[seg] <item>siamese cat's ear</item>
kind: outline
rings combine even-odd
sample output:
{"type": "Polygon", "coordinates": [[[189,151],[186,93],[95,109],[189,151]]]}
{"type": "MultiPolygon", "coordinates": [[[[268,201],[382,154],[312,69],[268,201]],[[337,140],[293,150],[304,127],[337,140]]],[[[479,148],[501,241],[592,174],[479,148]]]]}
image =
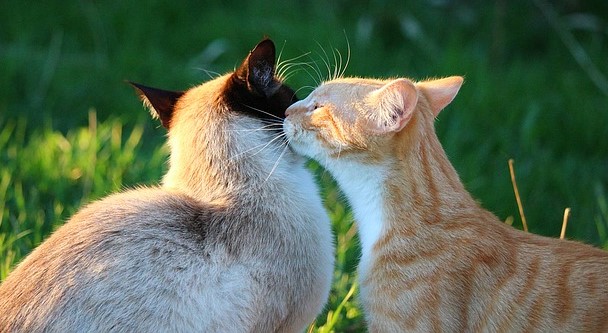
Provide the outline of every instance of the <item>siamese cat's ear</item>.
{"type": "Polygon", "coordinates": [[[445,108],[455,97],[459,90],[464,80],[463,77],[456,76],[446,78],[421,82],[417,83],[417,86],[423,91],[429,102],[433,113],[436,117],[441,110],[445,108]]]}
{"type": "Polygon", "coordinates": [[[236,72],[237,77],[246,82],[249,90],[265,97],[272,96],[281,85],[274,77],[275,73],[275,57],[276,51],[275,46],[272,40],[266,38],[256,45],[243,62],[236,72]]]}
{"type": "Polygon", "coordinates": [[[146,86],[129,81],[128,83],[132,85],[136,90],[140,98],[150,110],[153,116],[159,118],[163,126],[167,129],[169,129],[174,110],[175,105],[177,101],[184,93],[184,92],[169,91],[146,86]]]}
{"type": "Polygon", "coordinates": [[[370,109],[376,110],[376,114],[371,114],[365,121],[366,128],[373,133],[378,134],[385,134],[393,132],[398,132],[405,127],[411,118],[418,100],[417,89],[412,81],[405,79],[397,79],[388,83],[382,87],[369,93],[366,99],[367,104],[370,105],[370,109]]]}

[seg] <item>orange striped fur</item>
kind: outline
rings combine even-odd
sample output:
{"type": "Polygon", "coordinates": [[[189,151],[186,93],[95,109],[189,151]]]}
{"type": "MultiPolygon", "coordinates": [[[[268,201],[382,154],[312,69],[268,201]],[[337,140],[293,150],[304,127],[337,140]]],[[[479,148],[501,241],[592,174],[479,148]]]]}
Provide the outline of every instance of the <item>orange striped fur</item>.
{"type": "Polygon", "coordinates": [[[295,151],[319,161],[336,179],[352,206],[362,242],[362,256],[360,266],[361,300],[365,310],[370,332],[395,332],[412,331],[435,332],[599,332],[608,330],[608,252],[584,244],[525,233],[508,226],[478,204],[464,188],[435,134],[433,122],[438,113],[453,100],[463,81],[459,76],[415,83],[407,79],[383,80],[353,78],[332,80],[321,85],[305,99],[290,106],[284,128],[295,151]]]}

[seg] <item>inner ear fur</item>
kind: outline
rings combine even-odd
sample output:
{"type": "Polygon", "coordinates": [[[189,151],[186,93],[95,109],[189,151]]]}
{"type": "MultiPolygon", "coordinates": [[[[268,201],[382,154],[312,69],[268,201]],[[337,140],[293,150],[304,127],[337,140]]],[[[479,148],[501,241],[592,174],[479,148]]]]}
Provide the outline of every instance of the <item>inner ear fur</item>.
{"type": "Polygon", "coordinates": [[[413,82],[407,79],[402,78],[391,81],[380,88],[371,92],[367,97],[367,103],[375,113],[369,117],[367,125],[369,130],[374,133],[380,134],[400,131],[405,127],[411,118],[418,102],[418,96],[416,87],[413,82]]]}
{"type": "Polygon", "coordinates": [[[279,85],[274,78],[275,72],[275,59],[276,51],[275,46],[272,40],[265,38],[251,51],[247,57],[239,67],[236,73],[241,80],[246,81],[249,89],[258,94],[267,97],[272,95],[276,90],[279,85]]]}

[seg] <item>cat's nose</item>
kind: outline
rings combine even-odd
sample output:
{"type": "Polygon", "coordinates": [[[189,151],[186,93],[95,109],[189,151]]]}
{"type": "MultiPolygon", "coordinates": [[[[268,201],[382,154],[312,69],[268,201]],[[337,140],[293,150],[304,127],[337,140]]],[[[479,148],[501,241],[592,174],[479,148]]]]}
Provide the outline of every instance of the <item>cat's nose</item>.
{"type": "Polygon", "coordinates": [[[291,114],[295,112],[300,106],[301,108],[302,102],[303,101],[300,101],[296,102],[287,108],[285,112],[285,117],[287,117],[291,114]]]}
{"type": "Polygon", "coordinates": [[[291,106],[287,108],[285,112],[285,117],[288,117],[293,111],[292,107],[291,106]]]}

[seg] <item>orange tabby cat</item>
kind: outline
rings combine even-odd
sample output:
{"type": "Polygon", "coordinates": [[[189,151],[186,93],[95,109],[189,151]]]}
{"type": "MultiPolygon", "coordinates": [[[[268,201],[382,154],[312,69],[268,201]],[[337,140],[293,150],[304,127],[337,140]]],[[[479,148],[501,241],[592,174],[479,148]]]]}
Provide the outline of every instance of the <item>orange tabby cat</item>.
{"type": "Polygon", "coordinates": [[[596,332],[608,330],[608,252],[575,242],[548,238],[522,232],[502,223],[491,213],[480,207],[463,186],[435,134],[433,122],[438,113],[453,100],[463,81],[460,76],[414,83],[408,79],[382,80],[350,78],[332,80],[321,85],[305,99],[288,108],[284,129],[295,151],[317,160],[334,176],[353,208],[362,245],[362,256],[359,269],[362,299],[370,332],[430,331],[435,332],[481,331],[502,332],[540,331],[551,332],[577,331],[596,332]]]}

